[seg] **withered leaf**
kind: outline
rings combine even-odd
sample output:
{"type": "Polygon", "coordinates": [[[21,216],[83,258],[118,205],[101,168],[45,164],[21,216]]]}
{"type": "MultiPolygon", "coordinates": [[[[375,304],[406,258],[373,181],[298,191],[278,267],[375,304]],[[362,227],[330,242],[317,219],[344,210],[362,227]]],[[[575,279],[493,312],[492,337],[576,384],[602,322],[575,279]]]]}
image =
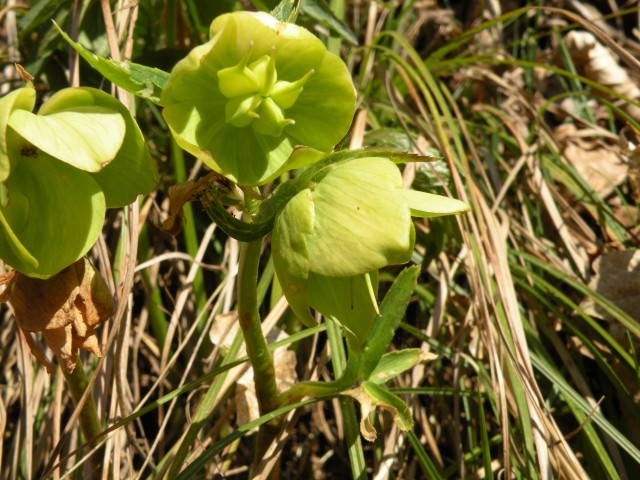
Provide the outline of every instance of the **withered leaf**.
{"type": "Polygon", "coordinates": [[[606,198],[615,191],[616,187],[623,183],[627,177],[628,165],[623,159],[618,145],[609,145],[600,140],[586,139],[582,133],[570,124],[563,124],[556,129],[555,133],[562,146],[562,154],[583,178],[588,185],[602,198],[606,198]]]}
{"type": "MultiPolygon", "coordinates": [[[[18,326],[29,336],[31,332],[41,332],[46,343],[61,361],[63,368],[70,372],[75,368],[77,349],[84,349],[101,357],[101,353],[95,329],[97,325],[109,318],[114,310],[113,299],[105,282],[89,261],[83,258],[54,276],[47,279],[39,279],[28,277],[17,272],[8,280],[11,285],[7,294],[12,304],[18,326]]],[[[33,351],[38,359],[42,356],[33,351]]]]}
{"type": "MultiPolygon", "coordinates": [[[[640,321],[640,250],[630,250],[628,251],[614,252],[602,255],[594,264],[595,274],[589,285],[593,289],[608,299],[635,319],[640,321]]],[[[608,320],[612,319],[610,315],[590,298],[587,298],[579,305],[587,314],[608,320]]]]}
{"type": "Polygon", "coordinates": [[[162,223],[161,230],[173,236],[179,235],[182,230],[183,208],[185,204],[197,199],[199,193],[207,189],[210,182],[220,178],[220,175],[215,172],[210,172],[202,178],[196,181],[189,181],[171,186],[168,192],[170,205],[169,208],[169,217],[162,223]]]}

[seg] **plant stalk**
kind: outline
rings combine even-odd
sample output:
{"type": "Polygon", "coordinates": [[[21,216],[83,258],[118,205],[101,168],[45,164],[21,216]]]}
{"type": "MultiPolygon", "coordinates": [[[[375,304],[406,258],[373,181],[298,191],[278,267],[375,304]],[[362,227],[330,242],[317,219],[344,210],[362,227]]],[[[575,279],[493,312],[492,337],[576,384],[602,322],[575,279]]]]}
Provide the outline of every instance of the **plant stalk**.
{"type": "MultiPolygon", "coordinates": [[[[272,357],[263,334],[258,307],[257,286],[259,262],[261,253],[262,239],[251,242],[243,242],[241,246],[238,277],[238,308],[239,322],[244,337],[247,353],[254,372],[254,381],[259,410],[261,416],[276,410],[279,405],[276,387],[275,370],[272,357]]],[[[258,464],[273,439],[277,435],[278,426],[273,424],[265,424],[259,429],[254,460],[254,466],[258,464]]]]}
{"type": "MultiPolygon", "coordinates": [[[[103,428],[98,416],[94,400],[93,395],[89,394],[82,408],[78,419],[81,430],[85,439],[92,448],[96,446],[99,442],[98,437],[103,432],[103,428]]],[[[69,373],[63,367],[62,371],[66,380],[70,393],[75,405],[78,405],[88,385],[83,366],[79,358],[78,358],[74,371],[69,373]]],[[[89,460],[91,463],[91,469],[97,476],[100,469],[101,460],[97,460],[102,456],[100,449],[96,454],[92,455],[89,460]]]]}

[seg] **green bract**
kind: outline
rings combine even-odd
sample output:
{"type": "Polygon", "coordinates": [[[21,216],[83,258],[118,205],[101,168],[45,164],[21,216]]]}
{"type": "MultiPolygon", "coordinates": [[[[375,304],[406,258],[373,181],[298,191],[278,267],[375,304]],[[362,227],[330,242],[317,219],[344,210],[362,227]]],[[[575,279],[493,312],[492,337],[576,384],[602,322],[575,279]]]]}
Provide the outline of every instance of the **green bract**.
{"type": "Polygon", "coordinates": [[[46,277],[53,275],[82,257],[94,243],[102,227],[106,208],[123,206],[133,201],[139,193],[148,193],[156,184],[157,176],[140,130],[124,105],[104,92],[89,88],[64,89],[52,96],[40,109],[37,115],[31,112],[35,105],[35,90],[29,86],[15,91],[0,99],[0,217],[0,258],[17,270],[29,276],[46,277]]]}
{"type": "Polygon", "coordinates": [[[211,25],[209,42],[192,50],[173,70],[162,95],[163,115],[180,146],[194,155],[214,170],[243,185],[254,186],[264,184],[287,168],[285,163],[296,146],[304,145],[320,151],[330,152],[348,131],[355,109],[355,91],[349,72],[340,58],[328,52],[321,41],[302,27],[280,22],[265,12],[236,12],[217,17],[211,25]]]}
{"type": "Polygon", "coordinates": [[[336,318],[345,328],[352,347],[356,350],[369,333],[376,312],[370,292],[376,290],[376,271],[386,265],[406,263],[413,253],[415,235],[411,215],[426,217],[459,213],[469,209],[465,203],[451,198],[403,189],[401,175],[396,165],[388,159],[379,157],[363,157],[339,162],[327,167],[325,172],[309,180],[309,184],[292,198],[277,217],[273,229],[272,246],[275,269],[289,304],[299,318],[306,324],[313,323],[309,307],[336,318]],[[368,286],[365,274],[372,280],[368,286]]]}

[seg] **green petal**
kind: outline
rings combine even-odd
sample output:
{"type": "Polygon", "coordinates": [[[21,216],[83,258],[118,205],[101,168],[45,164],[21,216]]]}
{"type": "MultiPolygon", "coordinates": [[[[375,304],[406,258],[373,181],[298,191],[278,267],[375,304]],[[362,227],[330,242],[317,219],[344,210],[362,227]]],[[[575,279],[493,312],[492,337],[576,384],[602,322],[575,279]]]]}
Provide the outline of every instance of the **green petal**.
{"type": "MultiPolygon", "coordinates": [[[[6,221],[4,235],[0,235],[0,257],[18,271],[31,276],[45,277],[53,275],[82,257],[91,247],[100,233],[106,208],[104,196],[99,186],[89,174],[59,161],[40,151],[37,156],[19,158],[12,165],[12,171],[7,183],[10,203],[1,210],[6,221]],[[37,260],[37,265],[17,252],[21,248],[26,249],[33,258],[37,260]],[[12,237],[19,239],[20,246],[12,242],[12,237]]],[[[16,134],[12,132],[11,138],[17,138],[16,134]]]]}
{"type": "Polygon", "coordinates": [[[462,201],[452,198],[408,189],[402,190],[402,195],[409,206],[411,210],[411,215],[426,218],[463,213],[470,210],[469,205],[462,201]]]}
{"type": "Polygon", "coordinates": [[[211,108],[211,103],[215,104],[219,103],[223,111],[226,98],[219,89],[217,73],[220,69],[234,66],[236,63],[222,64],[216,61],[217,57],[213,56],[213,48],[218,44],[218,39],[214,39],[191,50],[188,55],[177,63],[171,72],[169,79],[162,93],[161,102],[163,106],[182,104],[185,109],[191,109],[203,103],[207,104],[207,108],[211,108]]]}
{"type": "Polygon", "coordinates": [[[287,160],[293,150],[293,146],[287,137],[275,137],[256,133],[251,126],[240,128],[234,127],[224,122],[224,103],[218,111],[209,104],[187,109],[181,104],[165,107],[163,115],[170,127],[178,144],[184,149],[198,158],[209,167],[242,185],[253,186],[264,184],[287,160]]]}
{"type": "Polygon", "coordinates": [[[326,153],[303,146],[297,146],[292,152],[285,162],[278,169],[265,179],[264,183],[270,182],[286,172],[291,170],[303,168],[319,161],[326,156],[326,153]]]}
{"type": "Polygon", "coordinates": [[[102,169],[114,158],[122,143],[125,132],[125,123],[120,114],[108,108],[92,106],[80,106],[44,116],[21,110],[14,111],[9,120],[9,125],[34,146],[54,157],[79,169],[91,172],[96,172],[102,169]]]}
{"type": "Polygon", "coordinates": [[[356,94],[349,71],[343,61],[339,57],[327,52],[322,62],[315,70],[306,83],[295,104],[285,112],[287,117],[293,119],[296,123],[286,129],[285,133],[292,137],[295,145],[305,145],[323,151],[330,151],[345,135],[349,129],[352,121],[355,109],[356,94]]]}
{"type": "Polygon", "coordinates": [[[270,54],[275,49],[276,68],[278,80],[295,81],[320,64],[326,49],[322,42],[309,31],[294,24],[280,22],[267,13],[261,12],[235,12],[217,17],[212,23],[210,31],[210,37],[218,42],[214,56],[206,59],[224,67],[229,67],[238,63],[251,48],[251,57],[248,63],[255,61],[264,56],[270,54]]]}
{"type": "Polygon", "coordinates": [[[304,190],[292,198],[275,222],[272,237],[272,251],[275,270],[284,293],[291,308],[298,318],[307,326],[312,326],[316,323],[310,313],[309,294],[309,258],[305,239],[312,229],[313,207],[310,201],[308,190],[304,190]]]}
{"type": "Polygon", "coordinates": [[[274,30],[258,19],[259,15],[249,12],[240,11],[222,15],[215,18],[210,27],[210,42],[216,43],[207,57],[202,59],[203,64],[208,63],[207,67],[218,69],[228,68],[241,63],[246,55],[246,63],[250,64],[270,54],[277,34],[274,30]]]}
{"type": "MultiPolygon", "coordinates": [[[[11,252],[17,260],[14,263],[26,268],[27,269],[37,269],[39,265],[38,261],[27,249],[16,235],[0,208],[0,229],[6,238],[5,240],[11,252]]],[[[14,201],[24,200],[24,197],[20,198],[15,198],[14,201]]],[[[10,258],[5,255],[2,255],[3,260],[10,258]]]]}
{"type": "Polygon", "coordinates": [[[9,175],[10,169],[10,163],[7,148],[6,132],[10,116],[13,111],[19,109],[31,112],[35,105],[36,97],[34,88],[27,87],[16,90],[6,95],[0,99],[0,182],[4,182],[9,175]]]}
{"type": "MultiPolygon", "coordinates": [[[[326,316],[330,316],[336,319],[345,330],[346,337],[350,347],[354,351],[359,351],[370,332],[377,315],[376,310],[366,284],[364,274],[352,277],[327,277],[311,273],[309,277],[309,297],[311,306],[326,316]]],[[[377,272],[373,272],[374,288],[377,291],[377,272]]]]}
{"type": "Polygon", "coordinates": [[[319,182],[312,193],[314,208],[313,234],[307,238],[312,272],[331,277],[348,277],[379,269],[384,266],[409,261],[413,248],[412,225],[408,206],[400,194],[402,182],[400,173],[396,166],[386,158],[366,157],[341,163],[319,182]]]}
{"type": "MultiPolygon", "coordinates": [[[[211,25],[211,41],[192,50],[173,70],[162,96],[163,115],[180,146],[196,156],[211,168],[242,185],[255,186],[266,183],[284,165],[296,145],[306,144],[315,149],[328,151],[343,137],[350,125],[355,104],[355,92],[348,71],[339,58],[327,53],[321,41],[305,29],[291,24],[282,23],[265,13],[236,12],[217,17],[211,25]],[[267,107],[260,114],[271,119],[268,123],[278,128],[269,128],[254,121],[245,128],[241,122],[236,128],[224,121],[235,104],[228,107],[227,97],[220,91],[218,73],[222,70],[224,82],[235,67],[247,64],[251,69],[270,55],[275,59],[275,75],[267,76],[272,80],[262,82],[269,85],[273,79],[282,82],[296,82],[303,87],[300,93],[294,87],[290,93],[281,83],[275,91],[275,101],[283,112],[267,107]],[[300,119],[288,114],[292,102],[297,101],[290,110],[293,111],[309,89],[306,102],[299,110],[300,119]],[[317,99],[328,104],[318,109],[317,99]],[[315,118],[319,111],[325,118],[315,118]]],[[[227,93],[238,93],[226,83],[222,86],[227,93]]]]}
{"type": "Polygon", "coordinates": [[[55,94],[44,104],[39,113],[47,113],[70,107],[87,106],[93,106],[111,109],[119,114],[125,122],[126,131],[122,144],[115,157],[106,167],[92,175],[104,191],[108,208],[121,207],[132,203],[139,194],[145,194],[154,189],[158,182],[158,175],[139,127],[125,106],[118,100],[104,92],[96,89],[84,88],[65,89],[55,94]]]}

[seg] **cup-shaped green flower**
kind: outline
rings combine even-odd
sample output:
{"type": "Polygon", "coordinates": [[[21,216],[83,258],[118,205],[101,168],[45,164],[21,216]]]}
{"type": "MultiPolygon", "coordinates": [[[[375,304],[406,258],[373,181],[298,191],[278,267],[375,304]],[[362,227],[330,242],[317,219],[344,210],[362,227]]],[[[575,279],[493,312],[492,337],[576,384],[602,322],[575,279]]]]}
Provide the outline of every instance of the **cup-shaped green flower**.
{"type": "Polygon", "coordinates": [[[0,99],[0,258],[15,269],[26,275],[44,278],[53,275],[82,257],[94,243],[102,228],[106,208],[124,206],[133,201],[138,194],[150,192],[157,182],[157,174],[139,128],[124,105],[104,92],[89,88],[72,88],[61,90],[44,103],[37,115],[32,112],[36,100],[34,88],[26,87],[17,90],[0,99]]]}
{"type": "Polygon", "coordinates": [[[388,159],[379,157],[365,157],[346,160],[328,165],[321,174],[310,178],[305,186],[286,205],[276,218],[272,238],[272,249],[275,269],[285,295],[292,309],[303,323],[309,325],[314,323],[310,307],[337,320],[344,327],[351,346],[357,351],[369,333],[377,310],[373,294],[377,283],[377,270],[388,265],[405,263],[410,260],[414,248],[415,232],[411,216],[428,217],[459,213],[468,210],[467,204],[458,200],[403,188],[401,174],[397,166],[388,159]]]}
{"type": "Polygon", "coordinates": [[[348,70],[340,58],[328,52],[320,40],[301,26],[280,22],[265,12],[235,12],[217,17],[210,26],[210,42],[195,48],[175,66],[162,95],[163,115],[179,145],[216,171],[242,185],[255,186],[263,184],[289,168],[285,164],[295,146],[304,145],[323,152],[331,151],[347,132],[355,110],[355,90],[348,70]]]}

